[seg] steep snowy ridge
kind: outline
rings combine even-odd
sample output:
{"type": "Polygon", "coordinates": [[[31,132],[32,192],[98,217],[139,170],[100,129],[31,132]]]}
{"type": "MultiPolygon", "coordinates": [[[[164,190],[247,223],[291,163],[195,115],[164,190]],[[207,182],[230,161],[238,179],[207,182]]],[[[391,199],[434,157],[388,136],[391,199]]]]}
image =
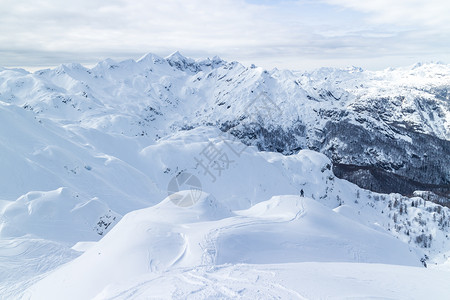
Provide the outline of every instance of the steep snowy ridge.
{"type": "Polygon", "coordinates": [[[352,177],[361,187],[371,183],[373,191],[386,189],[385,181],[395,185],[402,181],[409,189],[398,190],[407,194],[415,187],[428,186],[442,195],[449,191],[449,95],[450,66],[440,64],[417,65],[411,68],[370,72],[355,68],[343,70],[326,68],[307,73],[262,69],[216,58],[196,61],[177,52],[165,59],[149,53],[137,61],[102,61],[92,68],[73,63],[33,73],[14,69],[0,69],[0,299],[132,299],[149,298],[202,299],[210,297],[255,299],[275,297],[313,299],[335,296],[339,298],[448,298],[448,281],[450,277],[450,209],[427,200],[438,202],[446,198],[423,191],[410,198],[397,193],[383,194],[363,189],[334,175],[352,177]],[[410,284],[419,279],[424,285],[410,284]]]}

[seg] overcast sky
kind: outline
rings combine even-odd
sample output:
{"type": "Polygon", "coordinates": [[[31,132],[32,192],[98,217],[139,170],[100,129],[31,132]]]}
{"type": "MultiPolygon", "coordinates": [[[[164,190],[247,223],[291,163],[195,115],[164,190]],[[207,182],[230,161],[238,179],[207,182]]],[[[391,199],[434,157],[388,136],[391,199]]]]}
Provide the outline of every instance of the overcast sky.
{"type": "Polygon", "coordinates": [[[0,66],[8,67],[17,66],[23,67],[54,66],[62,63],[75,62],[90,65],[106,58],[120,60],[130,58],[136,59],[148,52],[154,53],[164,57],[177,50],[188,57],[201,58],[218,55],[229,61],[235,60],[248,64],[252,63],[268,68],[274,67],[304,70],[325,66],[344,67],[352,65],[374,70],[413,64],[417,62],[438,61],[450,63],[450,1],[446,0],[234,0],[147,0],[79,0],[73,1],[51,0],[0,0],[0,66]]]}

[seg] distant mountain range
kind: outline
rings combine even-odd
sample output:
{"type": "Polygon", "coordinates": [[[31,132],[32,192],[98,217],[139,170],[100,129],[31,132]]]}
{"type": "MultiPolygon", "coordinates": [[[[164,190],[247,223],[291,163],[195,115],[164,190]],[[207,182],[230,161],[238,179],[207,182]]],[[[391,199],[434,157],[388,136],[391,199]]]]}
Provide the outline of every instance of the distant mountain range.
{"type": "Polygon", "coordinates": [[[254,66],[246,67],[237,62],[227,62],[217,57],[204,60],[193,60],[176,52],[165,59],[149,53],[137,61],[129,60],[118,62],[108,59],[89,69],[77,64],[62,65],[55,69],[38,71],[32,74],[22,70],[3,70],[0,77],[0,101],[17,105],[34,112],[37,118],[48,118],[67,125],[74,124],[88,128],[92,127],[128,136],[142,135],[157,139],[171,132],[189,129],[204,125],[213,126],[238,138],[247,145],[255,145],[261,150],[274,151],[289,155],[301,149],[311,149],[324,153],[332,160],[335,174],[368,189],[379,192],[397,192],[411,196],[415,190],[429,190],[448,198],[450,191],[450,66],[443,64],[417,64],[412,67],[373,72],[354,67],[346,69],[322,68],[309,73],[274,69],[269,71],[254,66]]]}

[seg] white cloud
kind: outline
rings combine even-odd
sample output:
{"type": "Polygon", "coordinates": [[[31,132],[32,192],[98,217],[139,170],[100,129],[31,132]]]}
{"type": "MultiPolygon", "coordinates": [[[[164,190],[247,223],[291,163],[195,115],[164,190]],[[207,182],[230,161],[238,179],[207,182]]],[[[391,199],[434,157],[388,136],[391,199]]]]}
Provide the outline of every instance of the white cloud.
{"type": "Polygon", "coordinates": [[[323,0],[326,2],[332,4],[341,6],[371,14],[371,20],[377,23],[388,23],[406,26],[421,26],[432,27],[438,30],[446,29],[447,31],[450,27],[449,19],[450,11],[450,2],[446,0],[374,0],[370,1],[352,0],[323,0]]]}
{"type": "Polygon", "coordinates": [[[0,65],[8,66],[45,64],[50,65],[71,61],[93,63],[105,57],[122,58],[137,57],[147,52],[165,55],[176,50],[195,57],[221,55],[228,59],[257,63],[267,67],[276,66],[294,68],[311,68],[325,63],[330,65],[357,64],[364,65],[364,61],[373,61],[377,58],[403,56],[416,60],[430,57],[440,59],[450,50],[442,41],[443,36],[448,38],[448,25],[439,14],[435,19],[428,17],[439,9],[433,8],[418,10],[418,6],[407,5],[405,0],[383,1],[326,0],[330,5],[320,1],[300,0],[264,2],[237,0],[167,0],[163,1],[93,0],[62,1],[58,0],[36,1],[32,0],[1,0],[0,10],[0,65]]]}

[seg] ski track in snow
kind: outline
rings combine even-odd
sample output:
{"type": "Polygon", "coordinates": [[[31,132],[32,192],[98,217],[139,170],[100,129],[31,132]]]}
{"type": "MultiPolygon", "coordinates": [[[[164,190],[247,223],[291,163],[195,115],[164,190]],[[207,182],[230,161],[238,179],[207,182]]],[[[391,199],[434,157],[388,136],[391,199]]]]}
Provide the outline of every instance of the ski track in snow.
{"type": "Polygon", "coordinates": [[[240,222],[236,224],[232,224],[214,229],[208,232],[206,236],[205,236],[201,245],[203,252],[201,265],[215,265],[216,263],[217,245],[216,247],[217,238],[229,231],[239,228],[240,229],[244,229],[253,225],[257,225],[261,224],[268,225],[287,222],[291,222],[300,218],[305,212],[303,207],[303,203],[301,202],[302,209],[290,220],[275,220],[271,221],[265,220],[253,220],[244,222],[240,222]]]}
{"type": "Polygon", "coordinates": [[[9,299],[18,298],[25,289],[44,277],[46,273],[75,258],[81,254],[71,250],[57,243],[25,237],[17,239],[0,239],[0,294],[3,299],[9,299]]]}

